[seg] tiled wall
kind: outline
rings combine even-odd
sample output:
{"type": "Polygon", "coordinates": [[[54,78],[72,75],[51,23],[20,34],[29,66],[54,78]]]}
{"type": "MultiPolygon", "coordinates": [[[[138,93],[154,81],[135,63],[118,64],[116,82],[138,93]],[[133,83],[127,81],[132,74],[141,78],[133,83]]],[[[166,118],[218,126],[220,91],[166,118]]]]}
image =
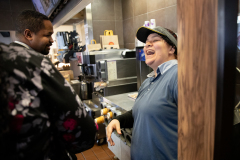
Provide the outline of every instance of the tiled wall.
{"type": "Polygon", "coordinates": [[[143,25],[145,20],[146,21],[150,21],[150,19],[155,19],[156,21],[156,25],[171,29],[172,31],[177,32],[177,0],[122,0],[122,6],[123,24],[124,44],[125,48],[133,49],[135,46],[135,36],[137,29],[143,25]]]}
{"type": "Polygon", "coordinates": [[[0,30],[5,30],[9,31],[11,30],[15,30],[14,23],[14,21],[18,14],[20,14],[21,11],[24,10],[28,9],[35,10],[31,0],[0,0],[0,30]]]}
{"type": "Polygon", "coordinates": [[[120,48],[123,48],[124,46],[123,35],[123,29],[122,10],[122,5],[121,0],[93,0],[92,7],[92,13],[93,33],[93,38],[98,42],[96,43],[100,43],[100,35],[102,35],[104,34],[104,30],[113,30],[114,35],[118,35],[118,37],[120,48]]]}

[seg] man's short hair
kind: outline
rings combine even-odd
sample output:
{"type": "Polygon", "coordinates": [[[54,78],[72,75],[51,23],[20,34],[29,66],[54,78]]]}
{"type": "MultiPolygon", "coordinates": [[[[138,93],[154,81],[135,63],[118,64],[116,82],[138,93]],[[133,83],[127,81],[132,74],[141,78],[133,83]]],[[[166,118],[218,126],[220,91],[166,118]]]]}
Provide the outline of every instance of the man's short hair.
{"type": "Polygon", "coordinates": [[[51,20],[48,17],[36,11],[30,10],[25,10],[17,16],[15,23],[16,23],[16,30],[18,34],[23,34],[26,29],[28,29],[34,33],[36,33],[42,29],[43,27],[44,29],[44,25],[43,21],[46,20],[51,20]]]}

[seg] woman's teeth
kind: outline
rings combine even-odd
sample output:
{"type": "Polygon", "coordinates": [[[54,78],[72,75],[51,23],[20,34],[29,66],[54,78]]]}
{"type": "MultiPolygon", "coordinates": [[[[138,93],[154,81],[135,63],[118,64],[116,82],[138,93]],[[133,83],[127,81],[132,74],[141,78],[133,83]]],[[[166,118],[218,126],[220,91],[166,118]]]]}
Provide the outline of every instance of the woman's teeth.
{"type": "Polygon", "coordinates": [[[154,54],[154,51],[147,51],[147,55],[151,55],[154,54]]]}

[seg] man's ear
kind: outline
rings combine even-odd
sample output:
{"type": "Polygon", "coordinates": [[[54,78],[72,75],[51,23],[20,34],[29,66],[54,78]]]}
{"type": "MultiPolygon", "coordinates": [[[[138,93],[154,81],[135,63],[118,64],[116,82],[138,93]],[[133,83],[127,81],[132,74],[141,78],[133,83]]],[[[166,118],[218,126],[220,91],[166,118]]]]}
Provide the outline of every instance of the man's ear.
{"type": "Polygon", "coordinates": [[[27,40],[31,41],[33,38],[33,32],[32,32],[28,29],[27,28],[24,32],[24,36],[27,40]]]}

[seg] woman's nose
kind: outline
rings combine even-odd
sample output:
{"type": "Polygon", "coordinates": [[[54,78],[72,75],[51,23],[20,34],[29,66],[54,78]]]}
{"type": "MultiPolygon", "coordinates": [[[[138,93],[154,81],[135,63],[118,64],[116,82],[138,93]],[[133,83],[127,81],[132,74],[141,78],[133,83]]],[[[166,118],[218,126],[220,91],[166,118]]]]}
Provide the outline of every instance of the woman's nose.
{"type": "Polygon", "coordinates": [[[151,42],[147,42],[146,45],[146,47],[152,46],[152,43],[151,42]]]}

